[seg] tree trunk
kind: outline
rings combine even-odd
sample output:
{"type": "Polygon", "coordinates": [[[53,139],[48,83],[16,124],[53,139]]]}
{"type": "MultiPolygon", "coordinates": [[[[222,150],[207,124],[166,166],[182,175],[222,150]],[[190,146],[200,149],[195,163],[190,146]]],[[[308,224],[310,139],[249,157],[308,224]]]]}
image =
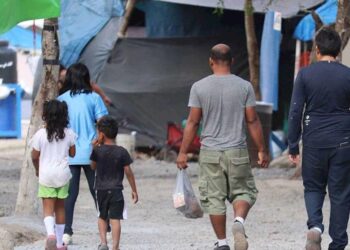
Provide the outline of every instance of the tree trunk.
{"type": "Polygon", "coordinates": [[[250,81],[253,86],[257,100],[261,100],[260,88],[259,83],[259,74],[260,62],[258,45],[255,31],[254,18],[254,8],[251,0],[245,0],[245,27],[247,44],[247,48],[249,65],[249,69],[250,81]]]}
{"type": "Polygon", "coordinates": [[[39,90],[32,107],[32,113],[26,141],[25,158],[21,170],[21,174],[19,186],[19,190],[16,204],[15,213],[19,215],[33,215],[38,214],[39,205],[39,201],[37,197],[38,182],[31,159],[31,148],[29,144],[31,138],[39,128],[43,125],[42,116],[42,110],[44,101],[50,100],[56,98],[58,91],[58,86],[57,84],[59,72],[59,51],[57,35],[58,23],[57,18],[45,19],[44,24],[42,45],[43,63],[43,78],[39,90]]]}

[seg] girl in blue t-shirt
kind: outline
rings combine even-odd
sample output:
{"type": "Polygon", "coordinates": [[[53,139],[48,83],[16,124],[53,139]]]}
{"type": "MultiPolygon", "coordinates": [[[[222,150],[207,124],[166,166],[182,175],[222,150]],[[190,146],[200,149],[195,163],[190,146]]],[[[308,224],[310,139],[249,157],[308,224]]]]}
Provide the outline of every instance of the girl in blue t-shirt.
{"type": "Polygon", "coordinates": [[[84,170],[92,197],[96,203],[93,186],[94,184],[94,172],[90,167],[90,155],[92,151],[92,142],[96,137],[96,122],[103,116],[108,114],[107,109],[101,97],[93,91],[90,82],[90,77],[88,69],[84,64],[78,63],[70,66],[67,70],[64,86],[66,87],[66,91],[58,97],[58,100],[64,101],[67,103],[69,112],[69,121],[71,129],[78,135],[76,146],[76,154],[74,158],[69,158],[69,163],[72,176],[69,187],[69,195],[65,201],[65,210],[66,214],[65,227],[63,238],[64,244],[72,244],[72,238],[73,232],[72,227],[75,203],[79,193],[79,186],[81,170],[84,170]]]}

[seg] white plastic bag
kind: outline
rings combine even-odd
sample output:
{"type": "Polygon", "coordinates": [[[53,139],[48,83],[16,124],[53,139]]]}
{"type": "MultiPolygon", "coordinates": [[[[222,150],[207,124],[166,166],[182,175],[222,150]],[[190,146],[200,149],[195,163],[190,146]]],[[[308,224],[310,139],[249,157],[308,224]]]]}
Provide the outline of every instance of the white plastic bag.
{"type": "Polygon", "coordinates": [[[189,178],[187,174],[186,170],[179,170],[177,176],[176,182],[176,186],[173,195],[173,202],[175,209],[176,209],[182,213],[187,218],[199,218],[203,217],[203,211],[196,197],[194,192],[189,178]]]}

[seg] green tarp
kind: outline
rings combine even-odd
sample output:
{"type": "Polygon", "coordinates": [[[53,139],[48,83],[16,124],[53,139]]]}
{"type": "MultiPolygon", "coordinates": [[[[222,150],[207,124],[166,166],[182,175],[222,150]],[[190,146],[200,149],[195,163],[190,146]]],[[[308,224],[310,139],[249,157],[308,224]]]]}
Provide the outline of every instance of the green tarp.
{"type": "Polygon", "coordinates": [[[60,0],[0,0],[0,34],[4,33],[21,21],[37,19],[57,17],[60,15],[60,0]]]}

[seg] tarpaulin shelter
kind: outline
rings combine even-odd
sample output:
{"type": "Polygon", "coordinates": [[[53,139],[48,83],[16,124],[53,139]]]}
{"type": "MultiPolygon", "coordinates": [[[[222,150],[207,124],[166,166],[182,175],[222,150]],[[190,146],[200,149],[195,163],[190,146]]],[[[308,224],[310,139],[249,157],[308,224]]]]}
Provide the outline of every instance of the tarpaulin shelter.
{"type": "MultiPolygon", "coordinates": [[[[168,121],[181,122],[187,115],[187,105],[190,87],[197,80],[209,74],[208,60],[210,48],[217,43],[222,42],[228,43],[234,51],[235,63],[233,67],[233,72],[244,78],[248,79],[248,66],[244,27],[243,0],[225,0],[225,11],[223,16],[212,15],[217,1],[197,0],[161,1],[139,0],[138,8],[144,12],[147,38],[133,38],[117,39],[116,25],[111,24],[111,22],[119,23],[121,18],[108,16],[108,20],[99,32],[87,44],[81,52],[78,60],[88,64],[93,77],[112,99],[116,107],[109,110],[121,121],[121,127],[130,131],[134,130],[138,131],[142,138],[138,137],[137,142],[146,145],[162,144],[166,138],[166,126],[168,121]],[[102,58],[98,63],[90,63],[97,58],[102,58]],[[107,30],[114,29],[113,33],[107,30]]],[[[293,71],[293,65],[289,62],[293,60],[294,44],[289,44],[289,39],[294,31],[296,20],[292,18],[285,21],[281,55],[282,72],[280,81],[287,85],[282,88],[289,94],[288,89],[291,89],[293,78],[288,72],[293,71]]],[[[282,17],[290,17],[295,15],[301,10],[320,4],[322,0],[299,0],[295,1],[277,0],[260,0],[255,7],[258,11],[265,12],[271,8],[282,12],[282,17]]],[[[69,39],[61,42],[62,55],[67,54],[67,58],[71,56],[62,44],[67,44],[78,39],[70,39],[69,34],[62,34],[65,30],[61,28],[61,40],[69,39]]],[[[258,37],[261,37],[264,16],[258,13],[255,17],[258,37]]],[[[80,12],[76,9],[74,14],[79,21],[80,12]]],[[[62,8],[63,17],[67,8],[62,8]]],[[[88,23],[76,22],[84,26],[88,23]]],[[[80,4],[77,8],[86,8],[80,4]]],[[[80,29],[75,29],[78,34],[80,29]]],[[[69,0],[73,2],[78,0],[69,0]]]]}
{"type": "MultiPolygon", "coordinates": [[[[160,1],[141,1],[141,9],[145,11],[146,21],[146,33],[149,38],[143,39],[124,39],[117,42],[98,80],[98,84],[116,101],[116,108],[111,110],[112,114],[123,120],[124,127],[130,130],[136,130],[159,143],[166,140],[166,124],[170,121],[179,122],[188,115],[187,105],[190,87],[197,80],[209,74],[208,59],[210,47],[219,42],[224,42],[229,44],[233,50],[236,64],[233,65],[233,72],[248,80],[248,66],[244,26],[244,17],[242,12],[230,11],[226,10],[226,18],[233,21],[225,26],[221,20],[212,14],[213,9],[188,5],[164,3],[160,1]]],[[[289,94],[292,87],[293,75],[293,64],[289,63],[293,60],[294,52],[287,40],[291,39],[296,23],[294,18],[286,27],[284,40],[281,59],[283,65],[280,69],[282,73],[280,80],[284,84],[282,96],[289,94]]],[[[259,37],[261,37],[264,15],[256,15],[257,31],[259,37]]],[[[281,10],[290,10],[286,6],[280,5],[281,10]]],[[[137,141],[150,144],[150,140],[141,140],[137,141]]],[[[314,1],[309,7],[319,3],[322,1],[314,1]]],[[[309,1],[303,1],[305,5],[309,1]]]]}
{"type": "Polygon", "coordinates": [[[115,108],[111,108],[110,112],[120,120],[124,128],[139,132],[137,140],[139,145],[151,145],[164,143],[166,138],[166,124],[171,121],[179,123],[187,116],[187,105],[191,84],[210,73],[208,62],[209,51],[213,44],[224,42],[231,46],[236,62],[232,69],[234,73],[247,78],[248,72],[246,50],[241,50],[245,45],[245,39],[231,39],[227,37],[199,38],[129,39],[119,39],[100,77],[98,83],[115,102],[115,108]]]}

